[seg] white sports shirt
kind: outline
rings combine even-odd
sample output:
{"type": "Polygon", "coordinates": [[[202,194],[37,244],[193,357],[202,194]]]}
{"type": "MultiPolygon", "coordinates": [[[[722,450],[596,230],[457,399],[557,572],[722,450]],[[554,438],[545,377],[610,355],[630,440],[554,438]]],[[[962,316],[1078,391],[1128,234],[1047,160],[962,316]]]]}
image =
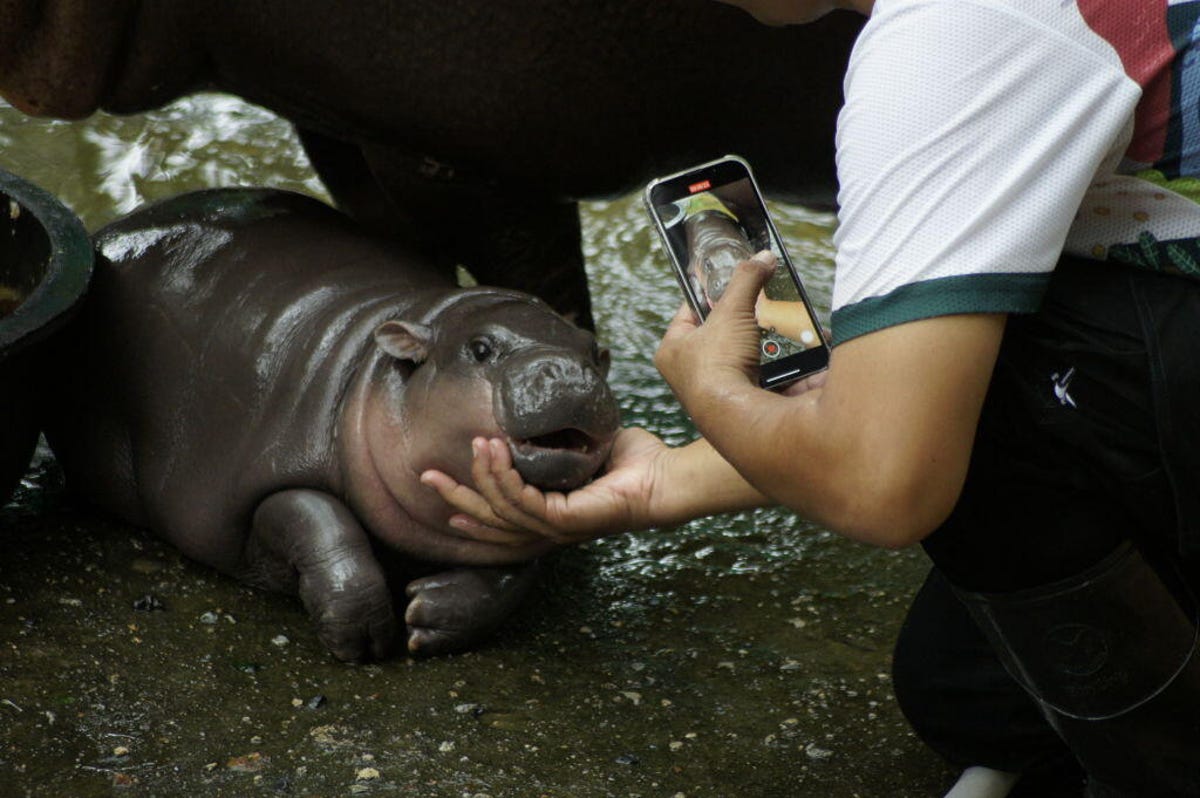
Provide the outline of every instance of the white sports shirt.
{"type": "Polygon", "coordinates": [[[839,216],[832,327],[835,343],[906,321],[963,312],[1029,312],[1037,309],[1052,270],[1063,253],[1200,276],[1200,21],[1200,0],[879,0],[851,55],[838,129],[839,216]]]}

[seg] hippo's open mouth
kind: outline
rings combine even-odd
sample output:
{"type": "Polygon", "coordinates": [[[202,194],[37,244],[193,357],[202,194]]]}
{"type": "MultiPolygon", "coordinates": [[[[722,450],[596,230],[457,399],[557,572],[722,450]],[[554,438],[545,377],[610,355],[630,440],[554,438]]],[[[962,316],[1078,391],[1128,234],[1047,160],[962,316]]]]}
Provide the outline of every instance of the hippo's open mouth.
{"type": "Polygon", "coordinates": [[[597,473],[607,458],[612,445],[613,434],[598,438],[577,429],[567,428],[525,439],[509,438],[509,445],[515,468],[526,482],[544,490],[568,491],[582,486],[597,473]]]}

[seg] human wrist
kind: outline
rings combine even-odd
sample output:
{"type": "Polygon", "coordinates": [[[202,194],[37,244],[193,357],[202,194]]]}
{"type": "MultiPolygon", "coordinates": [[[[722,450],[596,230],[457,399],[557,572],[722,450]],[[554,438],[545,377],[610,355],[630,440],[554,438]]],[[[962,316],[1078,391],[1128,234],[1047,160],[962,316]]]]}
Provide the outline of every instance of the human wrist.
{"type": "Polygon", "coordinates": [[[649,504],[650,527],[676,526],[701,517],[753,508],[768,503],[767,497],[750,485],[706,439],[700,438],[687,445],[673,448],[665,452],[657,465],[652,500],[649,504]]]}
{"type": "Polygon", "coordinates": [[[684,405],[697,429],[719,450],[723,450],[722,441],[735,429],[744,427],[748,419],[757,411],[756,406],[767,392],[748,377],[739,373],[720,378],[703,381],[703,385],[695,391],[690,402],[684,405]]]}

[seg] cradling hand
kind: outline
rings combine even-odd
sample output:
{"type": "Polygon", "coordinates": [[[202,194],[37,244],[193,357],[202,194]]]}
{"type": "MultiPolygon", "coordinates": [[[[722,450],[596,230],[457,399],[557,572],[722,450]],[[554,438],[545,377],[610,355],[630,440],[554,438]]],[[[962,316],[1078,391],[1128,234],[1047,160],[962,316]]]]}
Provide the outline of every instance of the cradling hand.
{"type": "Polygon", "coordinates": [[[522,545],[544,537],[561,544],[578,543],[607,535],[652,526],[664,464],[671,450],[659,438],[640,428],[624,428],[617,434],[605,473],[588,484],[569,493],[545,492],[525,483],[513,466],[508,445],[501,439],[475,439],[472,470],[475,488],[462,484],[443,472],[432,470],[422,473],[422,483],[438,492],[457,512],[449,522],[459,533],[474,539],[522,545]]]}

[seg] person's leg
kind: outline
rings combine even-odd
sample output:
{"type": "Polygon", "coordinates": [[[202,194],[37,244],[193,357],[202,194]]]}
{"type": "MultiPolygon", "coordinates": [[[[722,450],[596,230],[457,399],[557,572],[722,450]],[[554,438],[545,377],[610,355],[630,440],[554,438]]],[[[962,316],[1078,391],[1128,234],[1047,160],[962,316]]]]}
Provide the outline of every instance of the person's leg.
{"type": "MultiPolygon", "coordinates": [[[[964,493],[949,521],[926,541],[926,550],[966,604],[1017,681],[1039,701],[1041,709],[1089,771],[1092,795],[1200,795],[1200,657],[1195,657],[1195,615],[1177,574],[1183,522],[1176,487],[1181,470],[1162,429],[1173,422],[1163,396],[1174,390],[1176,406],[1200,405],[1200,369],[1181,358],[1162,359],[1159,349],[1193,348],[1200,321],[1200,283],[1089,264],[1066,264],[1055,277],[1041,313],[1011,321],[984,412],[964,493]],[[1166,311],[1183,296],[1191,313],[1166,311]],[[1178,319],[1175,325],[1153,326],[1167,316],[1178,319]],[[1176,367],[1173,374],[1160,373],[1163,361],[1176,367]]],[[[1182,442],[1195,448],[1200,435],[1182,442]]]]}
{"type": "Polygon", "coordinates": [[[1065,750],[1062,742],[1045,720],[1038,706],[1010,677],[970,615],[943,576],[934,568],[914,599],[897,640],[893,660],[893,684],[899,706],[920,738],[948,761],[960,767],[979,765],[1003,771],[1021,772],[1065,750]]]}
{"type": "Polygon", "coordinates": [[[894,691],[901,710],[920,738],[950,763],[964,769],[963,776],[947,796],[991,794],[1028,798],[1079,798],[1083,792],[1083,774],[1072,754],[1046,720],[1036,702],[1012,679],[950,585],[937,570],[933,568],[913,601],[896,642],[892,670],[894,691]],[[1005,774],[1021,774],[1016,786],[1005,774]]]}

